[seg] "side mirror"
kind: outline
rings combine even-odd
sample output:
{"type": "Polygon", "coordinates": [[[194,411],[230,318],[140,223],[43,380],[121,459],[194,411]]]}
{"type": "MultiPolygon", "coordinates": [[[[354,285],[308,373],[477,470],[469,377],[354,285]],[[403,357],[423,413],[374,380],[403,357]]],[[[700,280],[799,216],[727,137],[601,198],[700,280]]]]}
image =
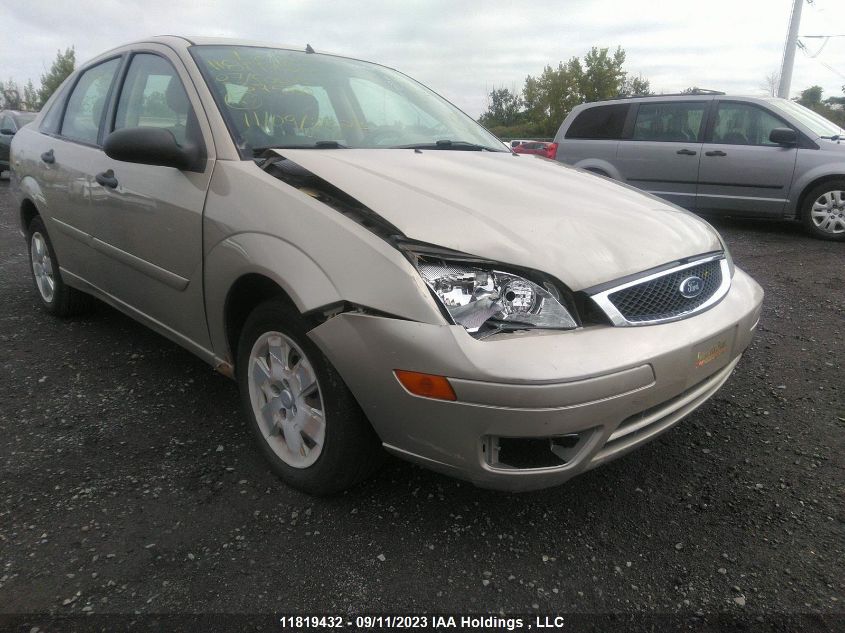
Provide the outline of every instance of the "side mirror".
{"type": "Polygon", "coordinates": [[[0,130],[0,134],[1,134],[5,136],[13,136],[15,135],[15,131],[9,128],[3,128],[1,129],[0,130]]]}
{"type": "Polygon", "coordinates": [[[770,133],[769,141],[779,145],[792,146],[797,144],[797,133],[792,128],[774,128],[770,133]]]}
{"type": "Polygon", "coordinates": [[[181,170],[189,171],[198,169],[198,165],[201,155],[199,148],[192,143],[178,144],[171,131],[162,128],[146,127],[137,127],[120,129],[113,132],[106,138],[103,148],[107,156],[125,162],[171,167],[181,170]]]}

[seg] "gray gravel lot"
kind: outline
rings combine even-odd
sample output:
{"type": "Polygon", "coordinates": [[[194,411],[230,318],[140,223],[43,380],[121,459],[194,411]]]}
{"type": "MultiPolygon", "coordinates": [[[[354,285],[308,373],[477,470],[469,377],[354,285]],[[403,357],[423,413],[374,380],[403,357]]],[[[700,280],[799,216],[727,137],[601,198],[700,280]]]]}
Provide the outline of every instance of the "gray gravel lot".
{"type": "Polygon", "coordinates": [[[61,321],[40,311],[6,180],[0,183],[0,563],[0,613],[41,615],[0,620],[27,631],[41,617],[88,613],[474,612],[671,614],[693,624],[721,613],[732,621],[786,630],[845,630],[845,503],[845,340],[845,245],[812,240],[791,224],[718,221],[738,263],[762,284],[767,294],[760,332],[730,381],[714,398],[670,432],[632,454],[552,490],[518,495],[485,491],[394,460],[375,478],[341,497],[317,500],[284,487],[266,468],[239,412],[236,385],[185,351],[104,305],[80,320],[61,321]]]}

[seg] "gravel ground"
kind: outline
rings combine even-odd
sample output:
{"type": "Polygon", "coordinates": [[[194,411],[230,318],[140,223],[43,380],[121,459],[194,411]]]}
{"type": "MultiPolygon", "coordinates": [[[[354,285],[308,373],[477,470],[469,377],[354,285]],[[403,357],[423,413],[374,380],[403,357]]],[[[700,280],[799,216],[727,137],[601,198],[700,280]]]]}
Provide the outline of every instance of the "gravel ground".
{"type": "Polygon", "coordinates": [[[39,310],[6,181],[0,183],[0,456],[0,613],[0,626],[20,630],[52,630],[49,619],[74,614],[323,613],[400,612],[641,614],[640,624],[672,621],[691,626],[747,626],[774,630],[845,631],[844,519],[845,387],[845,245],[811,240],[792,224],[718,221],[737,261],[765,287],[766,298],[760,332],[729,382],[716,396],[670,432],[632,454],[551,490],[517,496],[482,490],[394,460],[377,477],[338,498],[314,499],[284,487],[265,467],[239,412],[235,385],[185,351],[104,305],[77,321],[56,320],[39,310]]]}

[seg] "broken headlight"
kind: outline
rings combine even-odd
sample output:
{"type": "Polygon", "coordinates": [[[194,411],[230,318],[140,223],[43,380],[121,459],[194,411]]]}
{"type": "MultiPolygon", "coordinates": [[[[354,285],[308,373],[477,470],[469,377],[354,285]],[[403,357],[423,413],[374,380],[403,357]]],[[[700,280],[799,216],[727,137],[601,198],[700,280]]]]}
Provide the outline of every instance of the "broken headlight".
{"type": "Polygon", "coordinates": [[[574,329],[579,325],[564,305],[556,288],[548,283],[541,285],[517,274],[497,270],[493,264],[452,261],[419,256],[416,263],[419,272],[455,323],[464,327],[471,333],[479,332],[482,327],[492,330],[537,329],[574,329]]]}

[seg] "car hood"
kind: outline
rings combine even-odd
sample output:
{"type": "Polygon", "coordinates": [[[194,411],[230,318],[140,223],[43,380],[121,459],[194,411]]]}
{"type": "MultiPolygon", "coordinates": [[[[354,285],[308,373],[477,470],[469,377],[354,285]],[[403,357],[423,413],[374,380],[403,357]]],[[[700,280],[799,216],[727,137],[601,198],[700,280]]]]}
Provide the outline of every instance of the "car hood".
{"type": "Polygon", "coordinates": [[[572,290],[579,290],[690,256],[723,249],[719,236],[706,222],[655,197],[555,161],[534,156],[492,152],[394,149],[283,149],[276,152],[342,190],[400,229],[408,238],[508,264],[535,269],[557,277],[572,290]]]}

